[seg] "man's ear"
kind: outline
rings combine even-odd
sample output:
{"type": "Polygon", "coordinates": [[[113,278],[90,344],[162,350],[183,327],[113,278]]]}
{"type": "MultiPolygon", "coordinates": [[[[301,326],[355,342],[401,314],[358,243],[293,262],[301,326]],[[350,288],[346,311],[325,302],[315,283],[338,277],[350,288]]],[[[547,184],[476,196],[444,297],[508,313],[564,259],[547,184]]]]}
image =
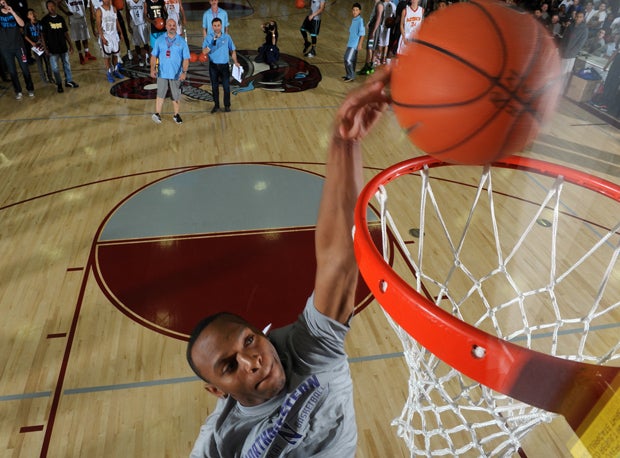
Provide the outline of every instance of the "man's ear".
{"type": "Polygon", "coordinates": [[[205,390],[214,395],[220,398],[223,398],[227,397],[227,393],[224,392],[215,386],[207,382],[204,386],[205,390]]]}

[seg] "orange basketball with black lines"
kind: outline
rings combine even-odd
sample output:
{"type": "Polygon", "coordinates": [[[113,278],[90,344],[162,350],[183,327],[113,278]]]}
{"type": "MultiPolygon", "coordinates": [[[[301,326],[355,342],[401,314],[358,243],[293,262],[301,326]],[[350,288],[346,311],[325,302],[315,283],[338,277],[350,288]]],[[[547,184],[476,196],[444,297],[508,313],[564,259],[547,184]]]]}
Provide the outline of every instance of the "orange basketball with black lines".
{"type": "Polygon", "coordinates": [[[465,3],[456,3],[434,12],[424,20],[418,34],[397,59],[391,77],[391,91],[394,112],[400,124],[406,131],[412,142],[426,153],[446,162],[461,164],[486,164],[505,156],[523,151],[535,138],[541,126],[554,111],[561,87],[559,54],[551,36],[539,22],[529,13],[510,7],[505,2],[478,0],[465,3]]]}
{"type": "Polygon", "coordinates": [[[159,30],[163,30],[165,26],[165,22],[163,18],[159,17],[154,20],[154,24],[155,28],[159,30]]]}

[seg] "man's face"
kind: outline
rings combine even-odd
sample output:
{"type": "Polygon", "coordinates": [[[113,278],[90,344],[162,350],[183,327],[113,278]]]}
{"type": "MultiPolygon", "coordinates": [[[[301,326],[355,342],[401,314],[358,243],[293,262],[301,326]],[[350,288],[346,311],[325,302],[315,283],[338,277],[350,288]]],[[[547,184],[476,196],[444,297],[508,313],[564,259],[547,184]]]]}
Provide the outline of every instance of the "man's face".
{"type": "Polygon", "coordinates": [[[222,23],[219,21],[217,21],[212,23],[212,27],[215,35],[220,35],[222,30],[222,23]]]}
{"type": "Polygon", "coordinates": [[[218,0],[212,0],[210,1],[211,9],[213,10],[217,10],[218,6],[218,0]]]}
{"type": "Polygon", "coordinates": [[[166,29],[169,35],[176,35],[177,29],[177,25],[175,20],[173,19],[168,19],[166,22],[166,29]]]}
{"type": "Polygon", "coordinates": [[[583,12],[580,12],[576,14],[575,19],[575,23],[578,24],[582,23],[584,20],[584,16],[583,12]]]}
{"type": "Polygon", "coordinates": [[[359,8],[357,7],[353,7],[352,10],[352,15],[353,17],[357,17],[359,16],[361,12],[359,8]]]}
{"type": "Polygon", "coordinates": [[[48,1],[46,5],[48,11],[51,15],[55,15],[56,13],[56,6],[55,2],[51,1],[48,1]]]}
{"type": "Polygon", "coordinates": [[[224,316],[216,319],[201,333],[192,348],[191,357],[202,377],[208,381],[206,386],[207,390],[218,396],[229,395],[244,406],[252,406],[261,404],[276,396],[284,389],[286,380],[284,370],[275,348],[265,336],[245,323],[224,316]]]}

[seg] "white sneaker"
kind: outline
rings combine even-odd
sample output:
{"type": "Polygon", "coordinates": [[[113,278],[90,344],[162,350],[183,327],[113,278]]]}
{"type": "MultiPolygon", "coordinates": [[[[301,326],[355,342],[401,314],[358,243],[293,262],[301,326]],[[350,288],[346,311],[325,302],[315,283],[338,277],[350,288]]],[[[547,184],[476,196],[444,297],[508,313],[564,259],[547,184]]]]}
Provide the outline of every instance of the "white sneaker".
{"type": "Polygon", "coordinates": [[[16,100],[21,100],[23,96],[21,92],[16,93],[16,97],[15,95],[16,100]]]}
{"type": "Polygon", "coordinates": [[[133,60],[133,56],[131,50],[130,51],[128,48],[127,57],[129,60],[133,60]]]}
{"type": "Polygon", "coordinates": [[[159,113],[154,113],[152,116],[152,120],[157,124],[161,124],[162,120],[161,121],[161,117],[159,113]]]}

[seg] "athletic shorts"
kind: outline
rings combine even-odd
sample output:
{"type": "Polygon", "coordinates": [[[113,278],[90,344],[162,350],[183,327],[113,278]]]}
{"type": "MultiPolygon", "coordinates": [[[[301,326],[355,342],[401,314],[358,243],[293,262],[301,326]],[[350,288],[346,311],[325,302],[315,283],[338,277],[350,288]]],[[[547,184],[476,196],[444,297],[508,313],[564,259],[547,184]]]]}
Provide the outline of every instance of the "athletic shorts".
{"type": "Polygon", "coordinates": [[[139,47],[146,46],[149,42],[150,26],[147,22],[142,24],[136,25],[132,24],[132,41],[134,45],[139,47]]]}
{"type": "Polygon", "coordinates": [[[380,47],[384,47],[389,45],[390,33],[390,28],[385,26],[380,26],[378,33],[378,46],[380,47]]]}
{"type": "Polygon", "coordinates": [[[321,22],[320,18],[319,20],[314,19],[310,21],[307,15],[300,29],[301,31],[305,31],[306,32],[311,36],[318,36],[319,34],[321,22]]]}
{"type": "Polygon", "coordinates": [[[181,94],[181,81],[177,79],[171,79],[161,78],[157,77],[157,97],[162,99],[166,97],[169,87],[171,94],[171,99],[174,101],[179,101],[181,94]]]}
{"type": "Polygon", "coordinates": [[[107,41],[107,45],[103,45],[103,40],[100,40],[101,49],[105,57],[109,57],[118,54],[120,51],[120,38],[118,34],[113,33],[109,34],[103,34],[107,41]]]}
{"type": "Polygon", "coordinates": [[[70,16],[69,23],[70,21],[70,36],[73,41],[79,41],[88,40],[90,37],[89,31],[87,25],[86,18],[79,16],[70,16]]]}

